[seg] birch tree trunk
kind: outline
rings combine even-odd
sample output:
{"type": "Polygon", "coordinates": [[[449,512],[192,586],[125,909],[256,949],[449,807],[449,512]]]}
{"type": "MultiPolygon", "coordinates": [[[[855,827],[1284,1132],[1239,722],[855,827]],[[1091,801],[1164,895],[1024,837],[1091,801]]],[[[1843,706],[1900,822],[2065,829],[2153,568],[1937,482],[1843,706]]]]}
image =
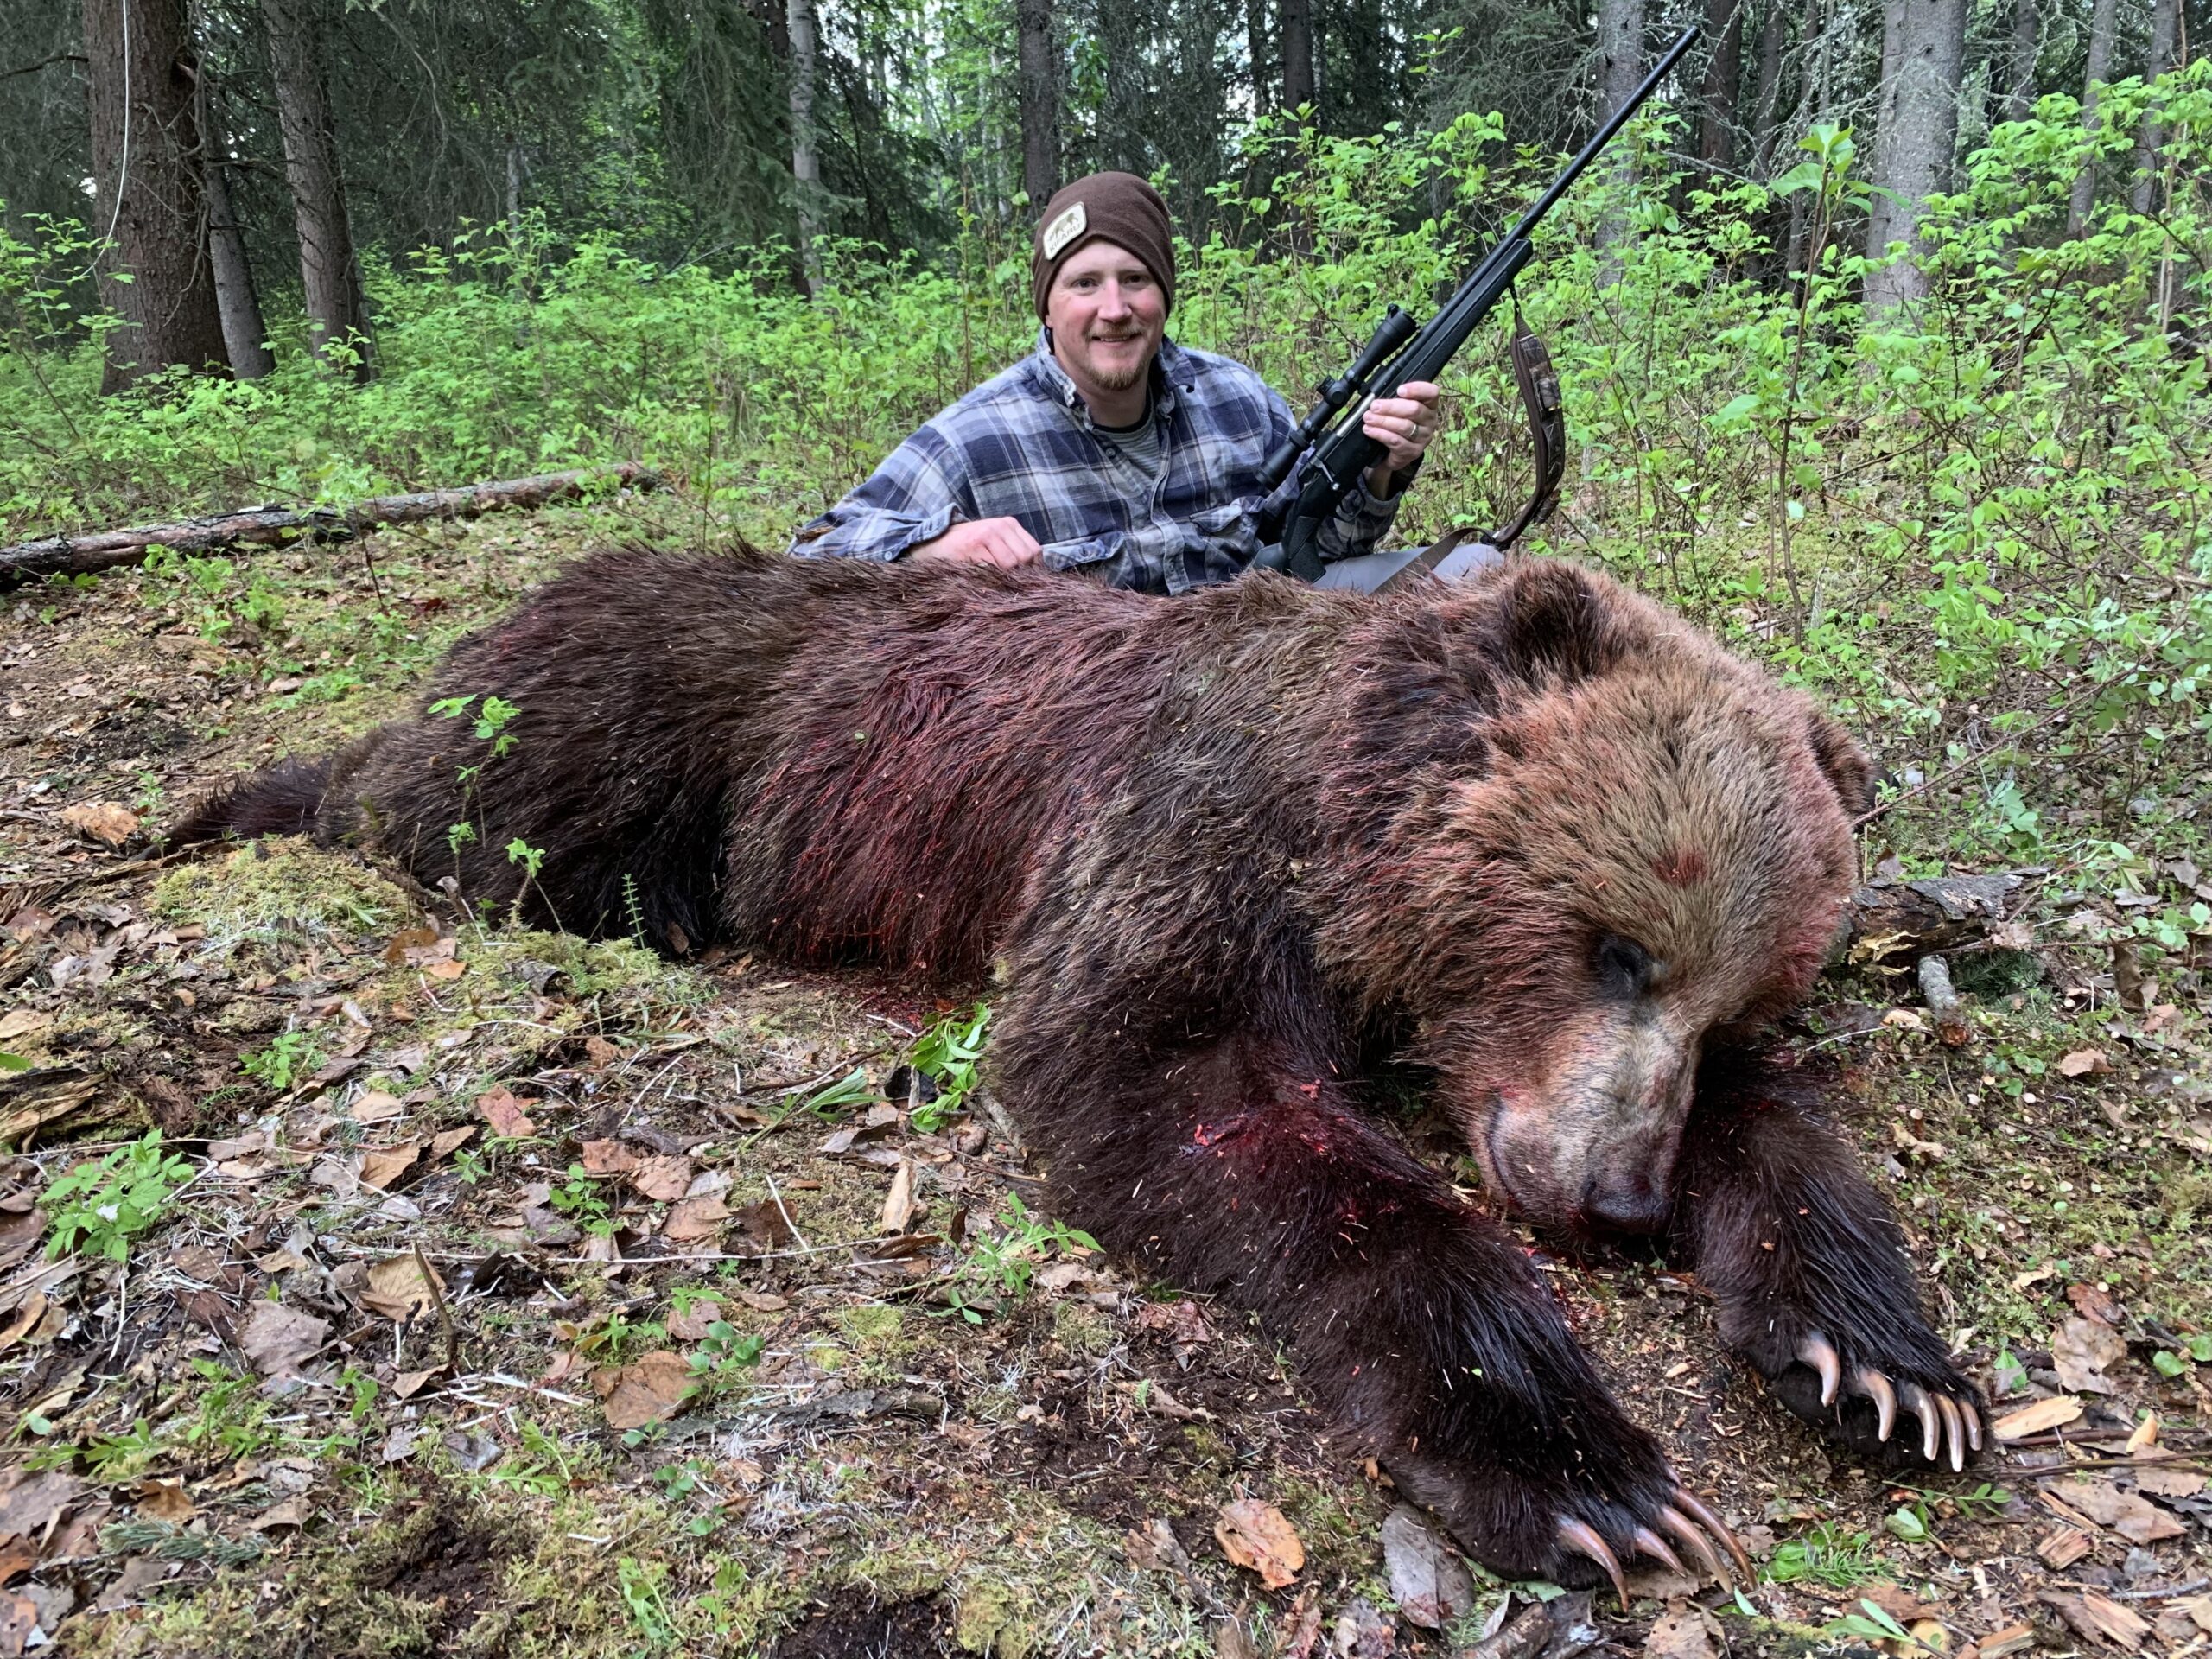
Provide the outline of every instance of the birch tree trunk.
{"type": "MultiPolygon", "coordinates": [[[[2116,21],[2117,0],[2094,0],[2084,88],[2082,101],[2082,122],[2085,133],[2094,136],[2098,129],[2098,108],[2101,88],[2108,82],[2116,21]]],[[[2068,234],[2077,237],[2084,232],[2096,194],[2096,156],[2093,152],[2075,177],[2070,194],[2068,234]]]]}
{"type": "Polygon", "coordinates": [[[228,179],[229,148],[209,79],[203,71],[200,78],[198,106],[202,142],[202,180],[207,207],[210,259],[223,337],[232,375],[240,381],[262,378],[274,370],[274,358],[267,344],[267,330],[228,179]]]}
{"type": "MultiPolygon", "coordinates": [[[[1645,0],[1599,0],[1596,15],[1599,77],[1599,121],[1606,119],[1627,105],[1644,74],[1645,0]]],[[[1625,203],[1624,199],[1599,229],[1599,245],[1615,248],[1626,236],[1625,203]]],[[[1625,144],[1613,171],[1616,184],[1623,197],[1633,175],[1633,161],[1625,144]]],[[[1610,282],[1618,272],[1618,260],[1608,259],[1603,280],[1610,282]]]]}
{"type": "Polygon", "coordinates": [[[819,232],[819,162],[816,144],[814,116],[817,69],[817,15],[813,0],[787,0],[787,23],[791,43],[790,105],[796,210],[804,281],[810,297],[820,294],[823,281],[821,255],[816,241],[819,232]]]}
{"type": "Polygon", "coordinates": [[[200,163],[202,148],[195,111],[195,73],[184,0],[84,0],[83,20],[95,183],[93,231],[112,237],[113,247],[99,257],[99,289],[103,302],[125,322],[108,334],[101,391],[112,393],[153,372],[176,366],[219,369],[228,361],[207,242],[207,217],[200,163]]]}
{"type": "Polygon", "coordinates": [[[1018,93],[1022,146],[1023,188],[1029,197],[1031,213],[1039,213],[1058,184],[1058,74],[1053,44],[1051,0],[1015,0],[1018,45],[1018,93]]]}
{"type": "Polygon", "coordinates": [[[351,373],[364,383],[372,376],[367,314],[349,222],[329,101],[323,41],[325,21],[317,0],[262,0],[262,14],[270,44],[288,181],[291,189],[311,351],[327,362],[351,344],[351,373]]]}
{"type": "Polygon", "coordinates": [[[1918,260],[1917,227],[1928,198],[1948,184],[1953,159],[1964,56],[1967,0],[1889,0],[1873,180],[1876,186],[1866,252],[1877,258],[1895,241],[1913,245],[1913,251],[1885,269],[1868,273],[1866,307],[1872,314],[1925,296],[1928,282],[1918,260]]]}

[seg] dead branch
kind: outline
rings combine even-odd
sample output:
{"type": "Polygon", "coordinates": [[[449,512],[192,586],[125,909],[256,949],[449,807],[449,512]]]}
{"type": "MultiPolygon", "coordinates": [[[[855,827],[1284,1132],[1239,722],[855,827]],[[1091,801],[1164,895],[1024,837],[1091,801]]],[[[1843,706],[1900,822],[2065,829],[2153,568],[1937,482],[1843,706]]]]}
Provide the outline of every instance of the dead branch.
{"type": "Polygon", "coordinates": [[[664,486],[659,474],[634,462],[585,469],[369,499],[344,509],[259,507],[164,524],[116,529],[80,536],[51,537],[0,549],[0,589],[52,575],[87,574],[139,562],[156,547],[199,554],[239,546],[346,541],[385,525],[442,518],[467,518],[500,510],[531,510],[579,495],[595,485],[650,492],[664,486]]]}

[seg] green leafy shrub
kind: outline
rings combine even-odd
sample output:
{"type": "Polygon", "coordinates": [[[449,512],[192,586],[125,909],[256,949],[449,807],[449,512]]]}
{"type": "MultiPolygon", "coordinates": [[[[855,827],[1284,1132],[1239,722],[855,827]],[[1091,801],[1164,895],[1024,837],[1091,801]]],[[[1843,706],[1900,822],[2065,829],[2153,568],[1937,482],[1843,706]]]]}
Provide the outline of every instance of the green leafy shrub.
{"type": "Polygon", "coordinates": [[[133,1239],[161,1221],[171,1198],[193,1178],[190,1166],[181,1156],[164,1152],[162,1133],[157,1129],[111,1151],[99,1160],[78,1164],[52,1180],[39,1202],[51,1220],[47,1255],[56,1257],[80,1249],[116,1262],[127,1261],[133,1239]]]}

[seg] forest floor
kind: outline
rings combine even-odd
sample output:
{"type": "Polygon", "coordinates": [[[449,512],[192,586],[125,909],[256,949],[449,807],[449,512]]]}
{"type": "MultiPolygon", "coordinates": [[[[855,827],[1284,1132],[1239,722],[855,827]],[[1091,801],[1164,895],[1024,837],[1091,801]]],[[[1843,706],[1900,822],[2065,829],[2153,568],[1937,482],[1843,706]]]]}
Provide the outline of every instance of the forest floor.
{"type": "MultiPolygon", "coordinates": [[[[430,658],[563,558],[601,539],[685,534],[681,505],[648,502],[487,520],[17,594],[0,650],[0,1047],[31,1063],[0,1079],[0,1389],[9,1437],[0,1491],[0,1652],[186,1656],[1170,1654],[1749,1655],[1845,1643],[1986,1659],[2044,1651],[2207,1652],[2212,1634],[2212,1065],[2202,1007],[2115,997],[2109,957],[2041,927],[2031,971],[1969,980],[1970,1040],[1947,1049],[1904,982],[1827,982],[1796,1035],[1843,1055],[1866,1160],[1904,1216],[1935,1316],[2015,1436],[1966,1472],[1885,1480],[1821,1448],[1720,1348],[1696,1283],[1643,1260],[1548,1263],[1582,1337],[1618,1391],[1754,1550],[1760,1577],[1734,1591],[1646,1573],[1630,1610],[1484,1580],[1424,1627],[1415,1588],[1436,1554],[1379,1478],[1332,1452],[1276,1351],[1234,1313],[1129,1278],[1017,1200],[1040,1189],[987,1097],[929,1133],[887,1090],[918,1032],[961,1004],[728,954],[677,968],[632,948],[458,922],[446,903],[352,855],[286,842],[164,859],[151,836],[198,791],[281,753],[318,749],[405,708],[430,658]],[[1224,1548],[1274,1510],[1302,1544],[1303,1567],[1274,1589],[1224,1548]],[[50,1192],[67,1170],[106,1158],[107,1190],[50,1192]]],[[[1443,1127],[1416,1115],[1402,1128],[1425,1156],[1454,1159],[1443,1127]]]]}

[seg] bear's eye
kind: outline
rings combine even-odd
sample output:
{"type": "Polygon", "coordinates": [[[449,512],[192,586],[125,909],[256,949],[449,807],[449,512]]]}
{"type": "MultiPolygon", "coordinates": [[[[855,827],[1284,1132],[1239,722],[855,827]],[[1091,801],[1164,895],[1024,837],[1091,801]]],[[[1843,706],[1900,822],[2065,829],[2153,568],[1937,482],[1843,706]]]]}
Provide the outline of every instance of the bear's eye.
{"type": "Polygon", "coordinates": [[[1657,967],[1653,957],[1643,946],[1630,939],[1612,934],[1599,935],[1592,949],[1592,972],[1603,992],[1624,999],[1638,998],[1649,993],[1657,967]]]}

